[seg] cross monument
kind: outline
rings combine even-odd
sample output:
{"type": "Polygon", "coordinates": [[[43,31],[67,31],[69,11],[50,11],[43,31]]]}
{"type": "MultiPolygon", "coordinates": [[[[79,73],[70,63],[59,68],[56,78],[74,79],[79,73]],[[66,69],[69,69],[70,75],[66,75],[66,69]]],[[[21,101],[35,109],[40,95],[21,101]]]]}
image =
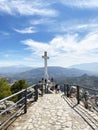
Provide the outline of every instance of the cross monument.
{"type": "Polygon", "coordinates": [[[47,61],[49,58],[47,55],[47,52],[45,50],[44,54],[45,55],[41,57],[44,59],[44,81],[45,79],[47,83],[49,77],[48,74],[47,61]]]}

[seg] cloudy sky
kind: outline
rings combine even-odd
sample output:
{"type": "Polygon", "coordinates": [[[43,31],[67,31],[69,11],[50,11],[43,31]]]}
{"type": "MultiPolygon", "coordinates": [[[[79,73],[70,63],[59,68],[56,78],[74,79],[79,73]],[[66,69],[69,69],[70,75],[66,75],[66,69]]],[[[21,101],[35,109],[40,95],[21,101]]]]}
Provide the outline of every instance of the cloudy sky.
{"type": "Polygon", "coordinates": [[[42,56],[45,50],[50,58],[48,61],[48,66],[60,66],[67,67],[71,65],[77,64],[94,62],[98,62],[98,0],[42,0],[0,0],[0,66],[21,65],[36,67],[43,67],[43,61],[42,56]]]}

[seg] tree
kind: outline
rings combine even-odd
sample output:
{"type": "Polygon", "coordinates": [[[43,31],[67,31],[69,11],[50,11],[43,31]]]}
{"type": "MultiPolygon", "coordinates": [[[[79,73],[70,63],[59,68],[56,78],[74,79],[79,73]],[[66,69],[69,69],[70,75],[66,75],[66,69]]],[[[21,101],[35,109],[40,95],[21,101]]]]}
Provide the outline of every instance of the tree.
{"type": "Polygon", "coordinates": [[[11,95],[10,87],[12,87],[7,83],[5,78],[0,78],[0,100],[10,95],[11,95]]]}
{"type": "Polygon", "coordinates": [[[13,94],[22,90],[23,89],[27,88],[28,86],[25,80],[20,80],[18,81],[17,81],[11,86],[11,90],[12,94],[13,94]]]}

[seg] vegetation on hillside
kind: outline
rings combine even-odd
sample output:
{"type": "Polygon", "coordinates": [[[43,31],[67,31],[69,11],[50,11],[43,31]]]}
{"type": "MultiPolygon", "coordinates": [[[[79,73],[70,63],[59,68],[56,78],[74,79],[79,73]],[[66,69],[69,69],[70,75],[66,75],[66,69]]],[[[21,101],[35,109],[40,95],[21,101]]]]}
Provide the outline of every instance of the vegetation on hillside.
{"type": "Polygon", "coordinates": [[[10,90],[11,86],[7,83],[5,78],[0,78],[0,100],[10,95],[11,95],[11,91],[10,90]]]}
{"type": "Polygon", "coordinates": [[[19,91],[28,87],[28,83],[27,85],[26,80],[20,80],[18,81],[17,81],[11,86],[11,90],[12,94],[13,94],[19,91]]]}
{"type": "MultiPolygon", "coordinates": [[[[12,86],[8,83],[7,83],[5,78],[0,78],[0,100],[6,97],[11,95],[12,94],[13,94],[19,91],[28,87],[28,83],[27,85],[26,80],[20,80],[15,82],[12,86]]],[[[17,99],[16,97],[15,100],[17,99]]],[[[12,100],[13,100],[13,99],[12,98],[12,100]]]]}
{"type": "MultiPolygon", "coordinates": [[[[27,88],[28,87],[28,83],[27,85],[26,80],[22,80],[24,79],[16,81],[11,87],[11,90],[12,94],[16,93],[22,90],[23,89],[27,88]]],[[[22,94],[20,94],[16,96],[11,99],[15,102],[19,100],[20,98],[21,100],[22,94]]]]}
{"type": "Polygon", "coordinates": [[[66,83],[74,85],[77,85],[90,88],[94,89],[98,89],[98,77],[96,76],[89,76],[85,74],[86,75],[83,75],[79,77],[71,77],[73,78],[69,77],[71,78],[66,78],[65,84],[66,83]]]}

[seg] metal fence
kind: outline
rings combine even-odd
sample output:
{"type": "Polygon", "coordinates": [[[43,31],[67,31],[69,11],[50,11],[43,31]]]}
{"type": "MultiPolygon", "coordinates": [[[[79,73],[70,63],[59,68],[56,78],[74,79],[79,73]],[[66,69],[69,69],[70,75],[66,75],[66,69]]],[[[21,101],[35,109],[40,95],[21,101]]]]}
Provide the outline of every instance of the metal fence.
{"type": "Polygon", "coordinates": [[[93,89],[85,87],[77,86],[79,85],[74,85],[64,84],[64,95],[65,95],[70,98],[75,98],[76,99],[76,103],[79,104],[82,102],[82,103],[86,109],[95,110],[98,112],[98,90],[97,89],[93,89]]]}
{"type": "Polygon", "coordinates": [[[13,119],[19,115],[27,112],[27,107],[30,102],[37,101],[38,97],[38,92],[37,85],[33,85],[31,86],[26,89],[24,89],[12,95],[1,100],[0,101],[0,106],[2,106],[2,109],[0,111],[0,130],[4,127],[13,119]],[[17,99],[16,102],[12,102],[13,98],[14,100],[17,99]],[[4,108],[5,106],[5,110],[4,108]]]}

